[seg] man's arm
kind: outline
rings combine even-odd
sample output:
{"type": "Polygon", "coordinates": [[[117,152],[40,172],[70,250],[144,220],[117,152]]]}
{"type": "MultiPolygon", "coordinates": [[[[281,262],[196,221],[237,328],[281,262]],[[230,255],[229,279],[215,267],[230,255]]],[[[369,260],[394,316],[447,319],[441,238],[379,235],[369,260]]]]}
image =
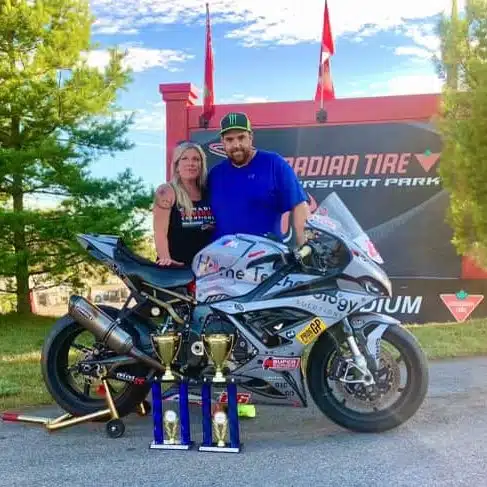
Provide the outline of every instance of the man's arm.
{"type": "Polygon", "coordinates": [[[306,241],[304,229],[306,221],[310,214],[309,210],[309,206],[307,202],[303,201],[295,206],[292,211],[293,220],[293,226],[296,236],[296,242],[298,246],[303,245],[306,241]]]}
{"type": "Polygon", "coordinates": [[[296,236],[296,243],[300,246],[305,242],[304,227],[309,214],[308,198],[301,185],[296,175],[291,167],[283,157],[277,155],[277,183],[280,195],[281,211],[284,213],[291,212],[294,231],[296,236]]]}

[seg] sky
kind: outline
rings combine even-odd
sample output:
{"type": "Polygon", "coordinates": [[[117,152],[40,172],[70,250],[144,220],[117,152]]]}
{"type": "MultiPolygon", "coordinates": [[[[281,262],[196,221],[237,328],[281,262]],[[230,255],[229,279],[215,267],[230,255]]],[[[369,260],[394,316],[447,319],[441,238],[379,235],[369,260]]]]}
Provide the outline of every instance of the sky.
{"type": "MultiPolygon", "coordinates": [[[[133,81],[120,96],[118,103],[124,110],[136,111],[135,125],[128,136],[137,146],[128,152],[97,161],[92,167],[93,175],[112,177],[128,167],[149,186],[156,186],[165,180],[165,108],[158,90],[159,83],[192,82],[201,94],[197,104],[202,104],[205,33],[205,0],[91,0],[92,12],[96,18],[92,32],[93,40],[100,45],[88,55],[89,63],[102,68],[108,60],[106,49],[112,46],[122,47],[128,51],[127,63],[133,70],[133,81]]],[[[216,103],[310,100],[314,97],[317,79],[324,0],[210,0],[215,72],[214,79],[216,103]]],[[[451,9],[451,0],[410,0],[406,2],[389,0],[329,0],[328,5],[335,47],[331,68],[336,97],[340,98],[440,92],[441,82],[435,72],[432,56],[438,54],[439,44],[435,31],[440,14],[451,9]]]]}

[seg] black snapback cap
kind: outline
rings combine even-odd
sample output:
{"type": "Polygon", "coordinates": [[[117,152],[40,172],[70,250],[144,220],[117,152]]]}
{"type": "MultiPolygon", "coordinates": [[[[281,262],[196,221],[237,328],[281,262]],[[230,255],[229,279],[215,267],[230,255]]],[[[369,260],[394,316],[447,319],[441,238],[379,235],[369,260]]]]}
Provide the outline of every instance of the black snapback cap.
{"type": "Polygon", "coordinates": [[[221,119],[220,124],[220,135],[230,130],[244,130],[250,132],[251,130],[251,124],[249,119],[245,113],[239,113],[231,112],[226,115],[221,119]]]}

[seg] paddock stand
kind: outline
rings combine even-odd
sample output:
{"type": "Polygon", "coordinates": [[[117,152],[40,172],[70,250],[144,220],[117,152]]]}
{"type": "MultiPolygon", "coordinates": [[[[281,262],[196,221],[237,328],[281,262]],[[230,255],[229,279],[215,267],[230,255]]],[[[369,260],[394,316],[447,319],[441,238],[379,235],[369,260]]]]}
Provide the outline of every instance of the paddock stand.
{"type": "MultiPolygon", "coordinates": [[[[48,418],[4,412],[1,416],[2,421],[31,423],[43,425],[49,432],[70,427],[79,424],[106,417],[111,417],[106,424],[106,433],[111,438],[118,438],[124,435],[125,429],[125,425],[120,418],[112,397],[109,386],[106,379],[102,379],[102,383],[107,404],[107,408],[82,416],[74,416],[69,413],[66,413],[56,418],[48,418]]],[[[137,413],[143,416],[147,415],[150,408],[149,404],[144,401],[138,407],[137,413]]]]}

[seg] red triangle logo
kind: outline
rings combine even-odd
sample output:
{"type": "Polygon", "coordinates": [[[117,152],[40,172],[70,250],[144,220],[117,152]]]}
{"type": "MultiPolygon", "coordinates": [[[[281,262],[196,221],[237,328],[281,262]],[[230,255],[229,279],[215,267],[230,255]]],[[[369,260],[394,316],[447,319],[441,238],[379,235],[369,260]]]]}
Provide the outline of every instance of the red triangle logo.
{"type": "Polygon", "coordinates": [[[465,291],[461,291],[456,294],[440,294],[440,298],[449,310],[457,322],[464,322],[484,299],[484,295],[468,295],[465,291]]]}
{"type": "Polygon", "coordinates": [[[415,155],[418,161],[425,171],[425,172],[429,172],[430,170],[435,164],[438,160],[441,154],[442,153],[416,153],[415,155]]]}

